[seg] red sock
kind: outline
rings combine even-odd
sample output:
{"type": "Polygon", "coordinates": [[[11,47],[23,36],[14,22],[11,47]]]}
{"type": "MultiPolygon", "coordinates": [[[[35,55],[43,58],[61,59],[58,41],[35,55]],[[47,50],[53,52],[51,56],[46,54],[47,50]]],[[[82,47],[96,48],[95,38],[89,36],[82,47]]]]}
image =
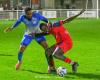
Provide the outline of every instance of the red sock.
{"type": "Polygon", "coordinates": [[[64,62],[65,60],[65,62],[70,64],[71,63],[71,59],[69,58],[65,58],[64,62]]]}

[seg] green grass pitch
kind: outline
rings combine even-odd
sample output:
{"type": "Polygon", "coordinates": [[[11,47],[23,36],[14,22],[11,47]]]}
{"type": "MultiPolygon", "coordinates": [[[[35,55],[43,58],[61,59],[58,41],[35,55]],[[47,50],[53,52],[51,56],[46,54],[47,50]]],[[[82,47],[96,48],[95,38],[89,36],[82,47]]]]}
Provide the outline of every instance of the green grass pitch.
{"type": "MultiPolygon", "coordinates": [[[[70,65],[63,62],[59,60],[55,59],[55,61],[56,67],[63,66],[67,68],[68,70],[68,74],[64,77],[60,77],[56,75],[52,74],[47,74],[47,64],[43,48],[34,41],[29,45],[24,53],[23,59],[23,63],[19,71],[16,71],[15,69],[15,65],[17,61],[17,54],[19,47],[20,42],[23,36],[24,30],[25,28],[23,24],[19,25],[16,29],[9,33],[4,33],[3,31],[6,27],[10,27],[14,22],[15,21],[0,21],[0,80],[100,80],[100,18],[99,20],[93,19],[77,19],[71,22],[72,23],[65,24],[66,29],[67,28],[71,35],[74,43],[73,48],[68,52],[64,55],[69,57],[73,60],[78,61],[80,66],[79,66],[77,74],[72,74],[71,67],[70,65]]],[[[49,46],[50,46],[55,43],[55,39],[50,35],[48,36],[46,36],[49,46]]]]}

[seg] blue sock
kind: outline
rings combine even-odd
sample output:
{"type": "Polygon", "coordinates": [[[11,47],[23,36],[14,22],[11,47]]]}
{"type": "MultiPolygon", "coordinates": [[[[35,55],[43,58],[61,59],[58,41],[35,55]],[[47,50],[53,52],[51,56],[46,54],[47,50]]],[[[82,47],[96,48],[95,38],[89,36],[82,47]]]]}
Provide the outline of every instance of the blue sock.
{"type": "Polygon", "coordinates": [[[23,54],[24,53],[20,52],[18,54],[18,61],[21,61],[22,59],[23,54]]]}

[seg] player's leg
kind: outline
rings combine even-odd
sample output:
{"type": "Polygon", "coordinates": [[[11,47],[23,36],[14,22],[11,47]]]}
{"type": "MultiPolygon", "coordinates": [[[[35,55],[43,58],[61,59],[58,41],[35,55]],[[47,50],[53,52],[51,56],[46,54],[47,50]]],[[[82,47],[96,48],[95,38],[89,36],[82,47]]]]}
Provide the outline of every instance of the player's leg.
{"type": "MultiPolygon", "coordinates": [[[[56,47],[54,46],[53,48],[51,47],[46,50],[46,55],[47,53],[48,57],[51,55],[55,56],[54,57],[63,61],[67,58],[64,56],[63,55],[64,52],[62,51],[63,50],[58,47],[56,47]]],[[[72,60],[68,59],[67,62],[68,63],[72,60]]]]}
{"type": "MultiPolygon", "coordinates": [[[[48,72],[52,72],[50,71],[55,70],[54,59],[53,61],[53,56],[51,55],[48,57],[46,53],[45,54],[48,64],[48,72]]],[[[37,36],[36,40],[45,50],[45,52],[47,48],[48,50],[48,45],[45,38],[42,36],[38,37],[37,36]]]]}
{"type": "Polygon", "coordinates": [[[54,45],[52,46],[51,47],[46,49],[45,52],[48,62],[49,66],[48,69],[48,73],[55,73],[56,71],[54,61],[53,56],[49,54],[53,53],[54,49],[55,49],[55,45],[54,45]]]}
{"type": "Polygon", "coordinates": [[[16,65],[16,69],[17,71],[20,67],[22,63],[22,60],[23,54],[26,48],[32,40],[32,37],[31,37],[27,35],[25,35],[22,40],[18,53],[18,61],[16,65]]]}
{"type": "Polygon", "coordinates": [[[19,50],[18,53],[18,61],[16,65],[16,69],[17,71],[20,67],[22,63],[22,59],[23,53],[27,46],[21,45],[19,50]]]}
{"type": "Polygon", "coordinates": [[[46,50],[46,52],[48,55],[48,56],[52,55],[56,58],[63,61],[72,65],[72,69],[73,73],[76,73],[77,69],[78,63],[77,63],[73,61],[69,58],[64,56],[63,54],[65,53],[63,52],[67,50],[63,50],[64,48],[61,49],[59,46],[55,46],[57,47],[53,49],[53,53],[52,51],[51,53],[52,49],[51,47],[46,50]]]}
{"type": "Polygon", "coordinates": [[[64,53],[62,49],[58,47],[54,50],[56,50],[53,54],[54,57],[63,61],[67,63],[72,65],[72,69],[73,73],[76,73],[77,71],[78,63],[73,61],[69,58],[64,56],[64,53]]]}
{"type": "MultiPolygon", "coordinates": [[[[53,57],[54,56],[50,55],[48,63],[50,67],[54,67],[54,62],[53,57]]],[[[48,45],[46,41],[41,41],[40,44],[45,50],[48,48],[48,45]]],[[[44,54],[46,55],[48,54],[44,54]]],[[[46,56],[46,57],[47,57],[48,56],[46,56]]]]}

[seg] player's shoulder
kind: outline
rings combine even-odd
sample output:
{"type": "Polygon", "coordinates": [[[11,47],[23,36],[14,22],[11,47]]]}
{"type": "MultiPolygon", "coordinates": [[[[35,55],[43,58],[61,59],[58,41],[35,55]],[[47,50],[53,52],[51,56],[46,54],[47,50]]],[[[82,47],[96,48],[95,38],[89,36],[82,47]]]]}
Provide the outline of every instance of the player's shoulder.
{"type": "Polygon", "coordinates": [[[34,13],[39,13],[39,10],[35,10],[35,11],[32,12],[34,13]]]}
{"type": "Polygon", "coordinates": [[[24,13],[22,16],[21,14],[19,18],[21,19],[21,20],[25,18],[25,17],[24,13]]]}
{"type": "Polygon", "coordinates": [[[55,27],[62,25],[60,23],[60,19],[59,21],[55,21],[53,24],[54,28],[55,27]]]}
{"type": "Polygon", "coordinates": [[[33,11],[32,14],[37,15],[35,14],[39,14],[35,11],[33,11]]]}
{"type": "Polygon", "coordinates": [[[41,14],[39,12],[35,11],[34,10],[33,15],[41,16],[41,14]]]}

